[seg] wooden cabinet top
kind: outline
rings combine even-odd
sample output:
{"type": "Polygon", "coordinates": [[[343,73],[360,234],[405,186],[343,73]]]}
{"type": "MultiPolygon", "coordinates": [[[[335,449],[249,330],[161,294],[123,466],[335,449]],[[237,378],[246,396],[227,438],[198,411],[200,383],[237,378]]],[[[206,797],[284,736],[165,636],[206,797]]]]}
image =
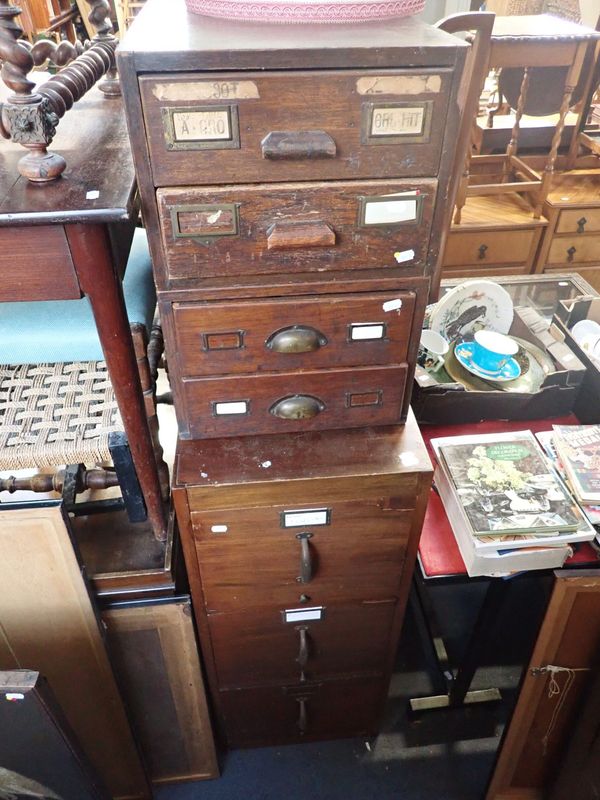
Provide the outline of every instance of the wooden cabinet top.
{"type": "MultiPolygon", "coordinates": [[[[10,141],[0,139],[0,227],[18,224],[26,225],[57,224],[74,222],[99,223],[113,222],[130,218],[135,206],[135,177],[122,99],[106,97],[95,87],[68,111],[58,125],[57,133],[49,149],[64,156],[67,161],[67,169],[61,177],[50,183],[35,185],[19,175],[16,162],[27,152],[23,147],[10,141]]],[[[9,93],[8,88],[0,81],[0,105],[9,93]]],[[[43,81],[43,73],[33,73],[43,81]]]]}
{"type": "Polygon", "coordinates": [[[175,485],[183,486],[215,487],[245,483],[266,483],[278,481],[309,480],[327,478],[358,478],[431,472],[431,463],[413,414],[411,410],[405,426],[397,426],[291,434],[284,434],[205,440],[178,440],[175,469],[175,485]]]}
{"type": "Polygon", "coordinates": [[[600,206],[600,169],[583,173],[571,172],[562,173],[554,178],[551,190],[546,201],[546,207],[557,207],[588,206],[600,206]]]}
{"type": "Polygon", "coordinates": [[[133,58],[138,72],[158,70],[171,71],[234,69],[270,69],[373,68],[436,66],[453,65],[457,60],[457,52],[467,47],[458,38],[430,26],[415,17],[344,25],[332,24],[276,24],[237,22],[188,13],[183,0],[148,0],[124,39],[117,58],[133,58]]]}

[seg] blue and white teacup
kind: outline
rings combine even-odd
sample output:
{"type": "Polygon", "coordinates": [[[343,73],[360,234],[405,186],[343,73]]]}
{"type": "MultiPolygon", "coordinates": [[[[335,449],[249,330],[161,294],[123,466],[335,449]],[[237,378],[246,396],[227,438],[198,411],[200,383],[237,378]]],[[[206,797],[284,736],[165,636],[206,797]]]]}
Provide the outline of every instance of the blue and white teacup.
{"type": "Polygon", "coordinates": [[[472,345],[472,362],[479,371],[492,375],[498,374],[510,358],[515,356],[519,349],[518,343],[510,337],[494,331],[486,330],[479,330],[474,335],[474,341],[472,345]]]}

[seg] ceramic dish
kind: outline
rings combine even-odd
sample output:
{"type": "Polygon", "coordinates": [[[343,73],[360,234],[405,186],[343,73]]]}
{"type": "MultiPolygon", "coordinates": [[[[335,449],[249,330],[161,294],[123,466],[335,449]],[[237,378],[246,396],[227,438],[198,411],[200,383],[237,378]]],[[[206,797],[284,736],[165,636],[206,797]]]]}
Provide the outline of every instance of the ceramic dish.
{"type": "Polygon", "coordinates": [[[459,363],[470,372],[476,376],[485,380],[496,382],[503,382],[515,380],[521,375],[521,367],[514,357],[508,357],[503,365],[496,373],[492,373],[482,370],[473,360],[473,344],[468,341],[464,341],[455,345],[454,354],[459,363]]]}
{"type": "Polygon", "coordinates": [[[343,23],[408,16],[421,12],[425,5],[425,0],[364,0],[360,2],[353,0],[331,0],[327,2],[320,0],[248,0],[186,0],[188,11],[208,16],[245,21],[263,21],[281,23],[343,23]]]}
{"type": "Polygon", "coordinates": [[[457,285],[439,299],[430,313],[429,327],[451,342],[480,329],[487,329],[507,334],[513,321],[514,309],[512,300],[509,294],[504,288],[490,280],[470,280],[457,285]]]}

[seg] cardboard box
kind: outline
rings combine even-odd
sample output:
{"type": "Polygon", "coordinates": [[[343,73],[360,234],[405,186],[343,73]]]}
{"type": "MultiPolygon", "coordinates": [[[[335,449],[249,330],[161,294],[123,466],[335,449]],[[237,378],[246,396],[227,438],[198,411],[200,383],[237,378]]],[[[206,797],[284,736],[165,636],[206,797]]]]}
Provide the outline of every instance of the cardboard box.
{"type": "Polygon", "coordinates": [[[579,357],[569,345],[564,334],[554,323],[549,326],[542,316],[531,307],[516,307],[513,322],[509,334],[531,342],[550,354],[556,365],[556,372],[546,376],[539,390],[533,393],[523,393],[499,391],[472,391],[457,383],[438,384],[430,374],[417,367],[411,405],[419,423],[443,423],[449,420],[457,424],[479,422],[485,420],[526,420],[569,415],[574,409],[578,394],[586,373],[586,368],[579,357]]]}
{"type": "Polygon", "coordinates": [[[571,335],[570,330],[578,322],[585,319],[593,320],[600,324],[600,297],[589,296],[574,300],[560,302],[553,321],[554,325],[564,338],[564,342],[576,355],[586,368],[585,376],[574,406],[573,410],[582,424],[593,424],[600,423],[600,366],[583,351],[571,335]]]}

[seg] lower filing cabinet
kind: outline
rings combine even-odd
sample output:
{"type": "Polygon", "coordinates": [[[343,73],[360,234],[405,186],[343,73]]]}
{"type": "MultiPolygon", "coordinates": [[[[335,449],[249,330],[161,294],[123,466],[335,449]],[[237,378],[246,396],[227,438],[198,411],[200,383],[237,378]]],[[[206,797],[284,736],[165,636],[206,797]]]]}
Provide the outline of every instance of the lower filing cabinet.
{"type": "Polygon", "coordinates": [[[377,731],[398,641],[431,480],[431,466],[412,413],[406,425],[216,440],[178,442],[173,493],[210,689],[221,733],[229,746],[264,745],[343,736],[374,735],[377,731]]]}

